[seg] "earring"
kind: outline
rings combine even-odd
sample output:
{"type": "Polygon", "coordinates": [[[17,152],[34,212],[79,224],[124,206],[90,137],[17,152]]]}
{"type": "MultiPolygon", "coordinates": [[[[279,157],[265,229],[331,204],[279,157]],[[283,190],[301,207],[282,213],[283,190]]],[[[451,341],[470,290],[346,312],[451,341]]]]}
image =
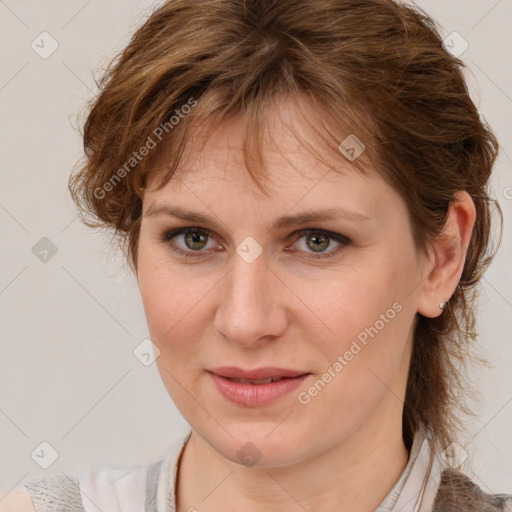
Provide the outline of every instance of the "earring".
{"type": "Polygon", "coordinates": [[[443,301],[442,304],[441,302],[439,306],[440,308],[440,309],[444,310],[446,305],[445,301],[444,303],[443,301]]]}

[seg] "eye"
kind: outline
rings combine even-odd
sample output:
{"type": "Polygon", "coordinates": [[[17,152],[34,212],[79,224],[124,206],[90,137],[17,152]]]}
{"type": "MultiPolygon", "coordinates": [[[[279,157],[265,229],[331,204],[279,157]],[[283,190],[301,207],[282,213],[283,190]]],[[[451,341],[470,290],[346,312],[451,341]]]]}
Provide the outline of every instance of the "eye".
{"type": "MultiPolygon", "coordinates": [[[[312,258],[323,258],[335,256],[346,246],[350,244],[350,240],[343,235],[318,229],[303,229],[296,233],[299,237],[295,244],[299,246],[299,250],[305,252],[312,252],[312,258]],[[332,250],[326,250],[330,248],[332,250]]],[[[288,251],[295,251],[295,249],[288,249],[288,251]]]]}
{"type": "MultiPolygon", "coordinates": [[[[300,248],[287,247],[285,250],[289,252],[301,252],[308,253],[308,257],[317,258],[322,258],[331,257],[337,255],[343,248],[351,243],[349,239],[343,235],[319,229],[303,229],[291,235],[297,241],[292,245],[298,245],[300,248]]],[[[159,239],[170,246],[171,250],[181,256],[188,257],[196,257],[205,256],[209,250],[217,248],[222,250],[221,246],[215,244],[213,234],[207,229],[196,227],[186,227],[169,230],[159,239]]]]}
{"type": "Polygon", "coordinates": [[[180,255],[187,257],[190,256],[200,256],[205,255],[203,249],[210,249],[214,246],[213,239],[209,231],[205,229],[197,227],[187,227],[183,228],[174,229],[165,233],[161,240],[169,244],[172,250],[180,255]],[[210,241],[210,246],[207,245],[210,241]]]}

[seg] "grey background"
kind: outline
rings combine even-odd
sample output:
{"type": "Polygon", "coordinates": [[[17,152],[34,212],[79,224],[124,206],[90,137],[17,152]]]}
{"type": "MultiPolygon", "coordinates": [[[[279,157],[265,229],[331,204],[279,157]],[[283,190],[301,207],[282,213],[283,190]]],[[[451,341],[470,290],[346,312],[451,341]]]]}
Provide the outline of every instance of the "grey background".
{"type": "MultiPolygon", "coordinates": [[[[66,188],[69,172],[81,154],[81,140],[72,127],[75,115],[96,90],[92,75],[128,42],[129,36],[157,3],[139,0],[108,1],[0,0],[0,109],[1,188],[0,193],[1,261],[0,269],[1,347],[0,370],[0,489],[9,490],[32,478],[64,472],[68,474],[106,465],[125,466],[156,461],[189,429],[166,393],[154,364],[145,367],[132,352],[148,334],[135,278],[124,268],[120,255],[106,251],[107,237],[80,224],[66,188]],[[45,30],[59,43],[56,51],[45,60],[30,46],[33,40],[42,47],[40,35],[45,30]],[[40,466],[51,462],[53,449],[39,443],[48,442],[59,455],[47,470],[40,466]],[[46,236],[58,251],[53,255],[47,241],[39,241],[46,236]]],[[[418,3],[441,24],[443,37],[456,31],[470,44],[461,57],[470,67],[468,78],[472,96],[499,137],[502,149],[493,179],[493,190],[505,213],[503,242],[497,258],[483,280],[478,321],[481,334],[479,353],[490,361],[491,367],[471,370],[471,380],[481,393],[475,421],[467,423],[471,435],[461,443],[471,454],[466,471],[488,492],[512,492],[512,371],[512,347],[510,331],[512,312],[511,246],[512,180],[510,171],[512,80],[510,64],[512,0],[433,0],[418,3]]],[[[45,39],[44,50],[51,48],[49,39],[45,39]]]]}

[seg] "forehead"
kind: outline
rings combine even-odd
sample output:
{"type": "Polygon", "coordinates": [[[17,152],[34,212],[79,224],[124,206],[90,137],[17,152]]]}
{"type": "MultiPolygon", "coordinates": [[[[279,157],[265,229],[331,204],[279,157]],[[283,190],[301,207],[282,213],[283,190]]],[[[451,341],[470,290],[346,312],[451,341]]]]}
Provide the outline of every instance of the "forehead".
{"type": "MultiPolygon", "coordinates": [[[[367,176],[357,169],[340,152],[330,152],[327,163],[309,150],[299,139],[305,140],[314,145],[316,141],[304,119],[309,113],[303,105],[299,108],[294,101],[280,103],[279,108],[269,111],[261,139],[264,173],[269,178],[263,182],[268,195],[263,194],[255,184],[246,168],[244,150],[246,119],[242,116],[234,116],[216,125],[214,130],[209,130],[207,125],[198,125],[188,141],[176,173],[162,189],[157,189],[158,175],[154,174],[147,180],[148,189],[144,196],[144,203],[170,203],[178,201],[202,208],[213,208],[220,203],[231,208],[234,214],[241,208],[258,210],[260,216],[264,210],[276,214],[284,209],[306,209],[341,206],[348,209],[363,211],[368,215],[375,214],[378,209],[391,201],[400,201],[399,197],[376,172],[369,171],[367,176]]],[[[322,149],[317,150],[323,155],[327,154],[322,149]]]]}
{"type": "MultiPolygon", "coordinates": [[[[327,144],[316,132],[315,120],[321,116],[318,108],[303,99],[289,96],[283,99],[273,108],[268,108],[261,122],[259,133],[246,133],[247,118],[242,115],[234,115],[213,126],[208,122],[193,120],[190,127],[190,135],[176,171],[173,176],[174,186],[179,186],[179,180],[194,182],[208,180],[227,180],[234,184],[239,183],[244,187],[245,192],[250,193],[254,186],[247,185],[251,181],[243,146],[248,143],[251,151],[259,146],[263,159],[263,168],[258,168],[257,172],[269,177],[272,184],[289,187],[299,183],[333,180],[337,183],[336,175],[340,174],[354,180],[361,179],[365,176],[349,162],[340,152],[334,143],[327,144]],[[318,152],[313,155],[311,146],[318,152]]],[[[147,177],[147,184],[156,185],[166,168],[166,149],[162,150],[155,167],[159,172],[151,172],[147,177]]],[[[367,166],[365,170],[379,180],[379,173],[371,172],[367,166]]]]}

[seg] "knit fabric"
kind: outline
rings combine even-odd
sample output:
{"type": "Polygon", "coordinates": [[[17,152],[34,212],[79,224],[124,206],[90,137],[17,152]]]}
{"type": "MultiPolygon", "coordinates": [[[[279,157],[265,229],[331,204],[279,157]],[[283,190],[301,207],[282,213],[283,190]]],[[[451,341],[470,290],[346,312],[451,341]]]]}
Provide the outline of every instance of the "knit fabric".
{"type": "Polygon", "coordinates": [[[59,476],[47,477],[40,479],[33,480],[23,485],[31,496],[36,512],[84,512],[84,510],[78,480],[75,476],[60,475],[59,476]]]}

